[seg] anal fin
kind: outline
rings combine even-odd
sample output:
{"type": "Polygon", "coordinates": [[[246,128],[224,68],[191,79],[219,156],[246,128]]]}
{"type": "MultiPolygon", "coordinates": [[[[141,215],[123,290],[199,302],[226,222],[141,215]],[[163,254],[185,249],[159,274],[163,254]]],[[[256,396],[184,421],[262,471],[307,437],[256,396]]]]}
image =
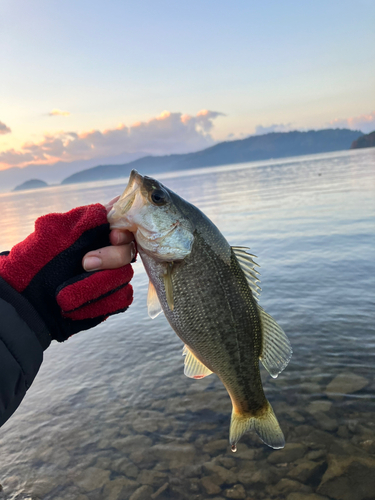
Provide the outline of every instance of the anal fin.
{"type": "Polygon", "coordinates": [[[182,354],[185,356],[184,367],[184,373],[187,377],[196,379],[200,379],[214,373],[210,370],[202,363],[196,357],[188,348],[185,344],[182,354]]]}

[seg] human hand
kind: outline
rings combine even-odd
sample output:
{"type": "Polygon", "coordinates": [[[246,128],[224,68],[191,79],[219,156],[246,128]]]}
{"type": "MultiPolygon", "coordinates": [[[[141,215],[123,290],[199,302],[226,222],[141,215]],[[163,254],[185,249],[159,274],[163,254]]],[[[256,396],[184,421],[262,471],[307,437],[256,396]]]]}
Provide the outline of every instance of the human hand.
{"type": "MultiPolygon", "coordinates": [[[[136,254],[136,247],[134,241],[134,236],[130,231],[115,229],[110,232],[110,240],[111,246],[109,246],[88,252],[83,258],[82,265],[86,271],[93,271],[107,269],[115,269],[121,267],[134,261],[136,254]]],[[[120,196],[117,196],[108,203],[105,207],[108,215],[114,203],[118,200],[120,196]]]]}
{"type": "Polygon", "coordinates": [[[109,238],[111,245],[95,250],[90,251],[83,257],[82,266],[87,271],[92,271],[108,269],[116,269],[132,262],[136,255],[136,249],[134,241],[134,235],[128,231],[122,231],[115,229],[110,232],[109,238]]]}
{"type": "Polygon", "coordinates": [[[112,314],[124,311],[132,303],[132,288],[129,284],[133,272],[130,265],[123,265],[132,260],[132,246],[128,242],[132,235],[110,233],[106,208],[101,204],[76,208],[65,214],[49,214],[38,219],[35,224],[35,231],[5,255],[0,256],[0,276],[32,304],[46,325],[53,339],[63,341],[73,334],[95,326],[112,314]],[[84,256],[93,257],[99,245],[103,262],[99,269],[106,269],[99,272],[83,272],[82,261],[84,256]],[[116,243],[116,247],[108,247],[111,242],[116,243]]]}

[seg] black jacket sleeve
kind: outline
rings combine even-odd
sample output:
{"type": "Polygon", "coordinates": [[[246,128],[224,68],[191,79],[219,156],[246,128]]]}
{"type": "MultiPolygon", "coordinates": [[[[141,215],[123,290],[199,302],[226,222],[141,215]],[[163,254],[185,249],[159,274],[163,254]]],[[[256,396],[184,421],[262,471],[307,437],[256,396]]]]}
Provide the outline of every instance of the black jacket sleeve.
{"type": "Polygon", "coordinates": [[[50,336],[46,327],[35,310],[28,301],[14,290],[10,285],[0,278],[0,426],[4,424],[17,408],[22,400],[35,377],[43,360],[43,352],[50,343],[50,336]]]}

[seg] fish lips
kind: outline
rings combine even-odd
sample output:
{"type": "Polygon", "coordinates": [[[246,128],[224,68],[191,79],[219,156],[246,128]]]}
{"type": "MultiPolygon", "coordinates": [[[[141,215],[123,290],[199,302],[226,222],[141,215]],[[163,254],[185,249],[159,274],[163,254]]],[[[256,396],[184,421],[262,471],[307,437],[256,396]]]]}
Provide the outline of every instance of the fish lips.
{"type": "Polygon", "coordinates": [[[117,201],[113,206],[109,212],[107,218],[110,225],[111,229],[118,227],[124,228],[124,217],[131,208],[136,198],[138,190],[142,188],[143,182],[143,176],[139,174],[136,170],[132,170],[129,179],[127,186],[123,193],[117,201]]]}

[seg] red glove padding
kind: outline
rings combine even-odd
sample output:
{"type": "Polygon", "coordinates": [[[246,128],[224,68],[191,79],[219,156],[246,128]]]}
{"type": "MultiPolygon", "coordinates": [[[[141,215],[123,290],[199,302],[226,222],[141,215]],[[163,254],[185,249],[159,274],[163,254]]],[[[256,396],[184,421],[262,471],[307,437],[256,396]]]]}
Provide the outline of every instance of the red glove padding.
{"type": "Polygon", "coordinates": [[[54,213],[38,218],[35,223],[35,231],[22,242],[13,247],[11,251],[0,256],[0,276],[20,294],[32,304],[45,323],[53,339],[63,341],[73,334],[95,326],[112,314],[125,311],[132,301],[133,295],[132,287],[129,282],[134,274],[130,264],[118,269],[90,272],[84,272],[82,265],[82,258],[89,251],[110,245],[109,237],[110,231],[105,207],[99,204],[76,208],[64,214],[54,213]]]}

